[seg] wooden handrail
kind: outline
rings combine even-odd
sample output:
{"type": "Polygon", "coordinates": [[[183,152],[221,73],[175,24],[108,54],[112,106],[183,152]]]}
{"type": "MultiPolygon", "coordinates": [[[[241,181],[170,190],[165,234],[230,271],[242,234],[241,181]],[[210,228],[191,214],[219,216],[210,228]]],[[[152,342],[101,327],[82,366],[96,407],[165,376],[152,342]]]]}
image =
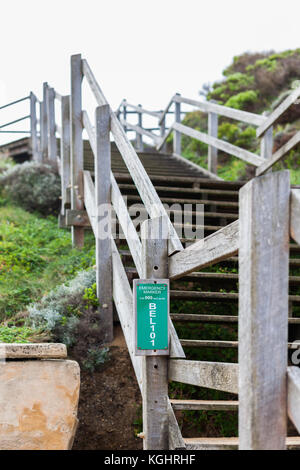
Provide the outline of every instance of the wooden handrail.
{"type": "Polygon", "coordinates": [[[300,97],[300,87],[299,87],[290,94],[272,113],[266,118],[264,124],[263,122],[257,130],[257,137],[259,137],[267,131],[270,127],[274,125],[290,106],[294,104],[296,100],[300,97]]]}
{"type": "Polygon", "coordinates": [[[125,103],[126,106],[131,108],[135,110],[137,113],[141,114],[146,114],[156,118],[158,118],[160,119],[162,113],[161,112],[149,111],[142,107],[136,106],[127,102],[126,100],[123,100],[122,105],[124,105],[125,103]]]}
{"type": "Polygon", "coordinates": [[[196,107],[202,111],[206,113],[212,112],[225,117],[258,126],[262,124],[266,121],[266,117],[264,116],[239,110],[221,105],[207,101],[201,101],[185,98],[178,95],[174,95],[173,99],[175,102],[188,104],[196,107]]]}
{"type": "MultiPolygon", "coordinates": [[[[132,145],[128,139],[120,122],[113,111],[110,109],[111,123],[111,130],[117,146],[131,175],[133,180],[150,217],[167,216],[167,213],[148,175],[138,157],[132,145]]],[[[86,78],[97,101],[100,106],[108,103],[88,64],[86,60],[82,60],[82,68],[83,74],[86,78]]],[[[168,217],[170,231],[169,250],[169,254],[182,250],[183,248],[178,236],[169,218],[168,217]]]]}
{"type": "Polygon", "coordinates": [[[172,126],[173,129],[178,131],[188,136],[198,140],[208,145],[210,144],[219,149],[238,158],[239,158],[246,162],[256,166],[260,166],[263,162],[262,158],[253,153],[236,146],[217,138],[215,138],[191,128],[175,122],[172,126]]]}
{"type": "Polygon", "coordinates": [[[297,367],[289,367],[288,370],[288,413],[289,417],[295,426],[298,432],[300,433],[300,369],[297,367]]]}
{"type": "Polygon", "coordinates": [[[176,279],[196,270],[202,269],[206,267],[217,263],[232,256],[238,252],[239,242],[239,221],[236,221],[231,224],[186,248],[184,250],[169,257],[169,275],[170,279],[176,279]]]}

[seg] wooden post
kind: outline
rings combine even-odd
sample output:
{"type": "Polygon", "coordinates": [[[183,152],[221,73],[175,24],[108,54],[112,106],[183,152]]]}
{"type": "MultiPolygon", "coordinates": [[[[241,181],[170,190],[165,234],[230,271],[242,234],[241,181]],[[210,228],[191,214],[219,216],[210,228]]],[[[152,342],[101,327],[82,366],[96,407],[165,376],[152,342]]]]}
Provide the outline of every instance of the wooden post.
{"type": "MultiPolygon", "coordinates": [[[[125,103],[126,103],[126,100],[124,100],[123,103],[123,118],[125,122],[127,118],[127,107],[125,103]]],[[[127,134],[127,128],[125,124],[124,126],[124,130],[127,134]]]]}
{"type": "Polygon", "coordinates": [[[273,127],[272,125],[266,132],[263,136],[261,142],[261,157],[265,159],[269,159],[272,157],[273,151],[273,127]]]}
{"type": "Polygon", "coordinates": [[[36,107],[37,99],[34,93],[30,91],[30,120],[31,140],[31,144],[32,156],[34,161],[39,161],[38,141],[37,134],[37,124],[36,107]]]}
{"type": "Polygon", "coordinates": [[[104,105],[96,108],[95,118],[96,122],[96,147],[95,170],[95,202],[97,214],[96,237],[96,271],[97,293],[100,305],[99,306],[102,331],[105,342],[110,342],[113,338],[113,314],[112,291],[112,265],[111,242],[112,231],[111,226],[111,159],[110,136],[110,109],[109,105],[104,105]]]}
{"type": "Polygon", "coordinates": [[[45,162],[48,160],[48,129],[47,120],[48,122],[47,115],[47,95],[48,83],[44,81],[43,86],[43,100],[41,104],[40,128],[40,132],[41,148],[42,161],[45,162]]]}
{"type": "Polygon", "coordinates": [[[61,139],[60,143],[61,163],[61,183],[62,199],[61,214],[65,215],[66,204],[70,205],[70,193],[69,189],[70,185],[70,96],[62,96],[61,105],[61,139]]]}
{"type": "Polygon", "coordinates": [[[55,112],[55,93],[54,88],[48,88],[47,93],[47,114],[48,118],[47,120],[48,142],[48,157],[50,161],[55,162],[57,161],[57,146],[56,135],[55,112]]]}
{"type": "Polygon", "coordinates": [[[286,443],[287,410],[286,383],[288,327],[288,286],[289,264],[289,206],[290,186],[289,171],[282,171],[255,178],[240,190],[240,210],[239,214],[240,226],[239,255],[239,428],[239,444],[241,450],[278,450],[285,449],[286,443]]]}
{"type": "MultiPolygon", "coordinates": [[[[164,116],[160,124],[160,135],[162,139],[165,135],[166,129],[166,116],[164,116]]],[[[164,152],[166,151],[166,143],[165,141],[162,147],[161,146],[161,151],[164,152]]],[[[162,112],[163,114],[163,111],[162,112]]]]}
{"type": "MultiPolygon", "coordinates": [[[[70,103],[71,131],[71,210],[83,210],[83,160],[82,119],[82,91],[81,87],[82,81],[82,71],[81,54],[71,56],[71,99],[70,103]]],[[[84,243],[84,228],[72,226],[72,244],[77,247],[82,247],[84,243]]]]}
{"type": "MultiPolygon", "coordinates": [[[[218,150],[215,146],[209,145],[208,148],[208,170],[213,173],[217,174],[218,151],[218,150]]],[[[218,115],[214,113],[209,113],[208,116],[208,135],[213,137],[218,138],[218,115]]]]}
{"type": "MultiPolygon", "coordinates": [[[[136,135],[137,145],[137,149],[140,153],[141,152],[144,150],[143,139],[142,134],[141,134],[137,132],[136,135]]],[[[138,112],[138,126],[142,128],[143,125],[142,120],[142,111],[138,112]]],[[[141,108],[142,108],[141,104],[139,104],[138,107],[141,108]]]]}
{"type": "MultiPolygon", "coordinates": [[[[168,449],[168,356],[145,356],[143,359],[143,416],[144,450],[163,450],[168,449]]],[[[168,242],[167,237],[161,236],[158,240],[157,235],[167,223],[165,217],[158,217],[158,218],[147,220],[142,224],[141,232],[142,238],[142,246],[143,278],[150,279],[168,278],[168,242]]]]}
{"type": "MultiPolygon", "coordinates": [[[[177,131],[174,131],[173,144],[173,152],[178,155],[181,155],[181,133],[177,131]]],[[[175,102],[175,121],[176,123],[180,123],[181,121],[181,103],[179,103],[175,102]]],[[[178,96],[180,96],[179,92],[175,94],[178,96]]]]}

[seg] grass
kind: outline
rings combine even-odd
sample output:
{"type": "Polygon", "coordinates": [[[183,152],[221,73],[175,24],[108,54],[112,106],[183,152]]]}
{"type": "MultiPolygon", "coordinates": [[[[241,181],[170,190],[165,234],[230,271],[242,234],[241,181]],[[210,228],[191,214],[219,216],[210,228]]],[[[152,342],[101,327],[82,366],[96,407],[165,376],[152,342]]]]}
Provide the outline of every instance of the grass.
{"type": "Polygon", "coordinates": [[[91,233],[87,233],[84,250],[80,250],[72,248],[70,232],[58,228],[57,219],[52,216],[45,218],[35,214],[31,214],[20,208],[10,205],[0,207],[0,224],[1,228],[0,243],[0,321],[9,319],[26,308],[27,305],[38,300],[56,286],[74,277],[77,272],[94,265],[94,240],[91,233]]]}

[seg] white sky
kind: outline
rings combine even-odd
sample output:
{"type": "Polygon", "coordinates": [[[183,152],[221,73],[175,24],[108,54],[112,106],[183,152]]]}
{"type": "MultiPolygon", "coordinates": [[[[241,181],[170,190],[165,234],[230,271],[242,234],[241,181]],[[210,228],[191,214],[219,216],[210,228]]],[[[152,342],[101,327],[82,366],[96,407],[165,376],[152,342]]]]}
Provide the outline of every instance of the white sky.
{"type": "MultiPolygon", "coordinates": [[[[10,0],[1,4],[1,23],[0,32],[1,50],[0,105],[28,94],[31,89],[41,98],[42,81],[47,81],[62,94],[69,93],[69,62],[71,53],[81,53],[88,60],[100,85],[113,108],[117,107],[123,97],[135,104],[141,103],[150,109],[163,109],[175,91],[195,99],[204,82],[212,82],[221,77],[222,70],[231,62],[233,56],[248,51],[282,50],[300,47],[299,34],[300,0],[217,0],[213,1],[191,0],[60,0],[10,0]]],[[[11,113],[0,110],[0,124],[11,118],[11,113]]],[[[12,117],[18,117],[16,108],[12,117]]]]}

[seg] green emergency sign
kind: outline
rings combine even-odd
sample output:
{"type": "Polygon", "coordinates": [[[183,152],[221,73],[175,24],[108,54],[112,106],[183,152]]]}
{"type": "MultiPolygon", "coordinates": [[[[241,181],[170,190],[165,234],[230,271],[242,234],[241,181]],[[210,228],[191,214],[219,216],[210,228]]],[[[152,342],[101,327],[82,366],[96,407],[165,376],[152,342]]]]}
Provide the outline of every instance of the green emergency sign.
{"type": "Polygon", "coordinates": [[[148,350],[151,354],[157,352],[164,351],[164,355],[168,352],[169,346],[169,333],[168,329],[169,305],[169,280],[163,280],[154,281],[148,280],[134,280],[134,287],[136,318],[136,353],[143,352],[146,356],[148,350]]]}

